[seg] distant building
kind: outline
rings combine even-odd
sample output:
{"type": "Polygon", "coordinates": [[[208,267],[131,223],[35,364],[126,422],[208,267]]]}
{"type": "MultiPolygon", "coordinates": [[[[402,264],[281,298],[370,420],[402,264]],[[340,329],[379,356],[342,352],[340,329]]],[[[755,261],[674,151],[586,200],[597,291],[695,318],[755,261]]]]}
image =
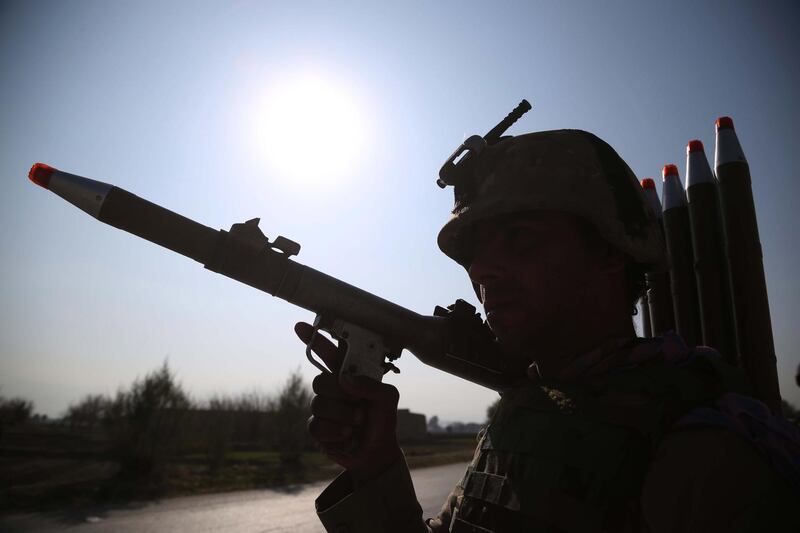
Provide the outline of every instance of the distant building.
{"type": "Polygon", "coordinates": [[[404,442],[424,440],[428,438],[426,419],[425,414],[413,413],[408,409],[398,409],[397,414],[397,437],[400,442],[404,442]]]}
{"type": "Polygon", "coordinates": [[[478,434],[485,424],[473,423],[465,423],[457,421],[448,423],[440,423],[439,416],[435,415],[429,419],[427,426],[427,430],[430,435],[444,435],[467,436],[473,436],[478,434]]]}
{"type": "Polygon", "coordinates": [[[455,422],[446,426],[445,431],[448,433],[456,435],[477,435],[479,431],[483,428],[483,425],[476,423],[469,423],[455,422]]]}

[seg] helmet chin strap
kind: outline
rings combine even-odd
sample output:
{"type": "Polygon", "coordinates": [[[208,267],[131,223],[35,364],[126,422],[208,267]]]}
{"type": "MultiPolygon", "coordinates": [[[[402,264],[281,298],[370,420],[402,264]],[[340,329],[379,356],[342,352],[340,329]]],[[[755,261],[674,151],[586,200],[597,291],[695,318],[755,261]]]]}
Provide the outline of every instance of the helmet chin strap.
{"type": "Polygon", "coordinates": [[[472,281],[472,285],[475,293],[480,303],[483,303],[482,296],[481,298],[480,284],[473,282],[472,281]]]}

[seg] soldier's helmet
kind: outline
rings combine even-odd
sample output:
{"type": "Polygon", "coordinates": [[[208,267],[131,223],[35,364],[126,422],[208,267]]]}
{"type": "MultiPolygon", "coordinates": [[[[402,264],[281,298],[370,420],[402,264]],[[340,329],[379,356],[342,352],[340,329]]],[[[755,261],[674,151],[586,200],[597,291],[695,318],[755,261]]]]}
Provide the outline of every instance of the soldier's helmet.
{"type": "Polygon", "coordinates": [[[665,259],[664,243],[654,214],[648,205],[642,189],[632,170],[608,144],[593,134],[580,130],[554,130],[504,137],[460,165],[455,185],[455,205],[450,219],[438,234],[438,245],[445,254],[468,269],[470,261],[472,231],[483,222],[500,216],[537,211],[565,212],[581,217],[595,227],[602,238],[646,269],[663,266],[665,259]]]}

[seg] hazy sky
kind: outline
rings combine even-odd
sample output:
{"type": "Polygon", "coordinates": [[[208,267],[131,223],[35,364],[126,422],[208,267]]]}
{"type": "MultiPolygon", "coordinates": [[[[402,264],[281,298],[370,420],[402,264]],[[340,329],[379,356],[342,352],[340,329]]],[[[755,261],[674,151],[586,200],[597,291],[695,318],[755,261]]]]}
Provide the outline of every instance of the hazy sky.
{"type": "MultiPolygon", "coordinates": [[[[713,155],[715,118],[732,115],[751,166],[784,397],[800,406],[800,390],[792,383],[798,361],[800,293],[797,229],[799,114],[798,4],[794,2],[400,2],[112,2],[0,1],[0,245],[0,394],[33,398],[39,411],[55,415],[86,393],[111,393],[168,359],[186,388],[201,399],[215,392],[272,391],[298,366],[310,380],[314,373],[291,329],[295,320],[313,320],[312,314],[203,269],[201,265],[94,220],[26,179],[29,167],[36,161],[114,184],[217,229],[258,216],[267,236],[283,235],[303,245],[298,260],[423,314],[460,297],[476,303],[464,271],[437,250],[436,234],[452,208],[452,190],[440,191],[434,182],[441,163],[467,134],[484,133],[525,97],[535,106],[510,133],[563,128],[586,128],[610,142],[640,177],[658,177],[663,164],[674,161],[684,174],[686,141],[699,137],[713,155]]],[[[403,373],[387,378],[401,390],[401,406],[448,420],[481,421],[494,393],[426,367],[406,353],[398,363],[403,373]]]]}

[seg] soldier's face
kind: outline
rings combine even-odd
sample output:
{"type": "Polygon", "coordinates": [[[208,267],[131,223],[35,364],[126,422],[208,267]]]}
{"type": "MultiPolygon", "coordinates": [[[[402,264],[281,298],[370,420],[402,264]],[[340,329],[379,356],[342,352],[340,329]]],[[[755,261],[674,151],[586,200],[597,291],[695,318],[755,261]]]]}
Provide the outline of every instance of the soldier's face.
{"type": "Polygon", "coordinates": [[[607,282],[608,245],[594,238],[584,222],[574,215],[552,212],[537,212],[497,219],[481,226],[475,231],[472,261],[468,270],[471,280],[479,285],[481,296],[489,325],[504,348],[511,352],[529,351],[541,347],[551,346],[565,335],[579,331],[584,320],[591,320],[593,312],[603,312],[605,293],[607,282]]]}

